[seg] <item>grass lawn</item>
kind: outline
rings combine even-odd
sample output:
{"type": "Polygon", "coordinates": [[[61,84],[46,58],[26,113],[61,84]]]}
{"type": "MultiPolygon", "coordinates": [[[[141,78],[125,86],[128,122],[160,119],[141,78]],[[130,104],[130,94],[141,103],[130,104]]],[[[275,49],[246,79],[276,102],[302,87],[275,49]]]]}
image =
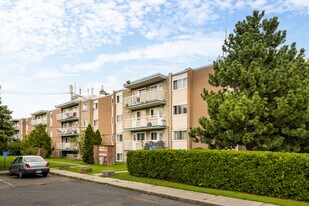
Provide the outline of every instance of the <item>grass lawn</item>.
{"type": "Polygon", "coordinates": [[[115,176],[109,176],[112,178],[131,181],[146,183],[159,186],[162,186],[174,188],[187,190],[192,191],[205,193],[210,194],[236,198],[249,200],[279,205],[286,206],[309,206],[309,202],[304,202],[296,201],[292,200],[282,199],[271,197],[261,196],[244,193],[230,191],[214,189],[194,186],[178,183],[170,182],[168,181],[151,178],[144,178],[132,176],[127,172],[123,172],[125,173],[118,173],[117,172],[115,176]]]}
{"type": "Polygon", "coordinates": [[[4,170],[8,170],[9,166],[12,161],[14,161],[14,159],[18,156],[12,156],[8,155],[7,158],[5,158],[2,156],[0,156],[0,171],[4,170]],[[5,169],[4,166],[4,158],[5,160],[5,169]]]}
{"type": "Polygon", "coordinates": [[[113,166],[108,166],[92,164],[86,164],[81,160],[77,160],[61,158],[48,158],[47,161],[49,161],[50,165],[50,167],[58,167],[61,165],[70,165],[69,171],[76,172],[80,173],[80,168],[83,167],[88,167],[92,168],[92,172],[87,173],[90,174],[100,173],[104,170],[108,170],[123,171],[127,170],[127,167],[125,163],[117,163],[113,166]]]}

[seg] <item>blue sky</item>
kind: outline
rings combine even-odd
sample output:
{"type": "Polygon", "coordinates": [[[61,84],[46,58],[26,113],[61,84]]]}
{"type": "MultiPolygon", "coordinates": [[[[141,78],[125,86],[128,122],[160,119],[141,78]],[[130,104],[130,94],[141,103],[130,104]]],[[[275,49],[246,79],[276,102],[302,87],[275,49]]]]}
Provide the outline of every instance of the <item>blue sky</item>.
{"type": "MultiPolygon", "coordinates": [[[[221,49],[225,35],[225,30],[231,34],[237,21],[243,20],[247,15],[251,15],[253,10],[265,10],[267,19],[278,15],[281,29],[287,30],[287,43],[297,42],[297,47],[309,50],[309,0],[277,0],[273,1],[263,0],[252,1],[246,0],[148,0],[141,1],[133,0],[128,1],[120,0],[74,0],[70,1],[62,0],[0,0],[0,81],[2,102],[12,110],[14,118],[28,117],[33,112],[43,109],[51,110],[56,105],[69,100],[69,95],[65,94],[51,95],[42,95],[42,93],[61,93],[68,92],[70,84],[76,85],[77,91],[81,88],[83,94],[87,94],[87,89],[93,87],[96,94],[103,84],[106,91],[110,92],[121,89],[126,80],[132,80],[158,72],[165,74],[182,70],[189,67],[193,68],[209,64],[223,53],[221,49]]],[[[309,57],[309,52],[306,50],[306,57],[309,57]]]]}

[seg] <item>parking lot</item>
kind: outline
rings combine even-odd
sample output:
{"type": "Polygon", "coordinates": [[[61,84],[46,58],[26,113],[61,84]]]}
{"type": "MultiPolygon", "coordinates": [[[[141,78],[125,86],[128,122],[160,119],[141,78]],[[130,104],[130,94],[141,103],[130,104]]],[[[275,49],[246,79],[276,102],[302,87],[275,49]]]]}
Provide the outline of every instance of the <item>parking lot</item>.
{"type": "Polygon", "coordinates": [[[0,175],[0,201],[1,205],[11,206],[22,205],[24,206],[29,205],[58,205],[108,205],[112,206],[123,205],[160,205],[168,206],[175,205],[179,206],[192,205],[190,204],[168,199],[133,191],[123,189],[106,185],[62,177],[50,174],[46,177],[37,176],[27,177],[23,179],[20,179],[16,176],[10,176],[6,174],[4,175],[0,175]]]}

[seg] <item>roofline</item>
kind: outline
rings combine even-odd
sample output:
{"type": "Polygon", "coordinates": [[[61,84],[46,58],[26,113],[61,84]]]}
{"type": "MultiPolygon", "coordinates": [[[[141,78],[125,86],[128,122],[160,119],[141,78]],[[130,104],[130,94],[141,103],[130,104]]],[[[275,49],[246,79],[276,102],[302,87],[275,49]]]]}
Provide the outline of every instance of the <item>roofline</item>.
{"type": "Polygon", "coordinates": [[[79,104],[81,100],[71,100],[71,101],[60,104],[55,106],[57,108],[63,108],[70,107],[72,104],[72,106],[77,105],[79,104]]]}
{"type": "Polygon", "coordinates": [[[41,114],[46,114],[50,111],[48,110],[39,110],[30,114],[33,116],[39,116],[41,114]]]}
{"type": "MultiPolygon", "coordinates": [[[[155,74],[141,78],[125,84],[122,86],[125,87],[125,88],[129,86],[141,83],[145,81],[149,80],[158,76],[164,79],[168,79],[166,78],[168,77],[160,73],[157,73],[155,74]]],[[[127,82],[130,81],[129,79],[127,82]]]]}

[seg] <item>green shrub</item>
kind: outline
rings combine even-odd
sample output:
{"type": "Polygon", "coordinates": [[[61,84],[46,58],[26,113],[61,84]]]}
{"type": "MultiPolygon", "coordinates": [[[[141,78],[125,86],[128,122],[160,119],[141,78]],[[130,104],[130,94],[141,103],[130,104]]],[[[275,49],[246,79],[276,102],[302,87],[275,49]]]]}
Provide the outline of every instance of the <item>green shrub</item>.
{"type": "Polygon", "coordinates": [[[127,165],[129,173],[134,176],[156,178],[182,183],[205,187],[243,192],[254,194],[293,199],[305,201],[309,201],[309,154],[266,152],[238,151],[212,150],[162,150],[150,151],[140,150],[138,151],[129,151],[127,155],[127,165]]]}

